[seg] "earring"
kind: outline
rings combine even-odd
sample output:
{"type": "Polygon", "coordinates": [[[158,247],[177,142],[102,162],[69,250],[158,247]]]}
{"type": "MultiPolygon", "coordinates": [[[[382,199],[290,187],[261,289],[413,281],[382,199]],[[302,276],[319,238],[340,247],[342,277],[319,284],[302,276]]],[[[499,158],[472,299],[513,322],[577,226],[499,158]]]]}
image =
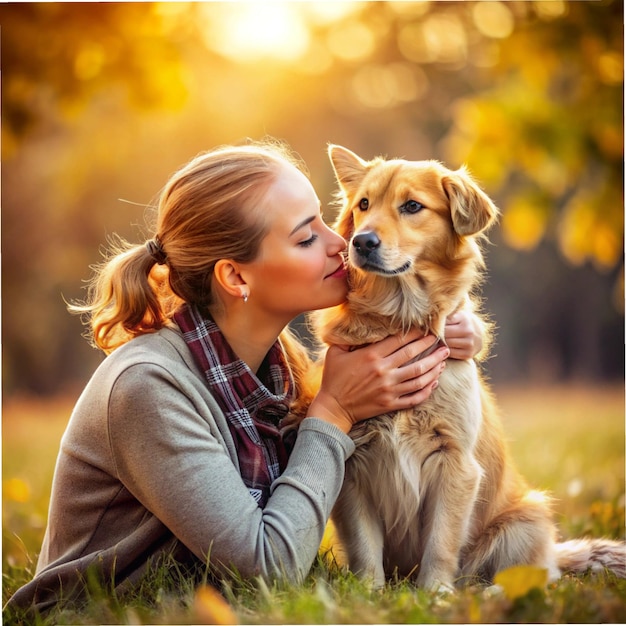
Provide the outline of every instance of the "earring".
{"type": "Polygon", "coordinates": [[[249,297],[247,291],[243,291],[242,294],[242,296],[244,303],[247,303],[249,297]]]}

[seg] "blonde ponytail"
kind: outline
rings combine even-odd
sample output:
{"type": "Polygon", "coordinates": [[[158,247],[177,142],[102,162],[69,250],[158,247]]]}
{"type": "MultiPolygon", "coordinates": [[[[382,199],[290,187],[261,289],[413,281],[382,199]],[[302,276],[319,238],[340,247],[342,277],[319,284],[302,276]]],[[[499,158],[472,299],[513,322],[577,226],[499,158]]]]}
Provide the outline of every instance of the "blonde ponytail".
{"type": "Polygon", "coordinates": [[[95,273],[89,284],[87,303],[69,305],[70,312],[85,316],[90,329],[88,335],[92,345],[108,353],[136,336],[158,330],[162,328],[171,312],[166,304],[173,301],[171,293],[168,294],[166,271],[160,267],[155,267],[156,262],[146,245],[133,245],[118,237],[111,244],[107,259],[100,265],[95,268],[95,273]]]}

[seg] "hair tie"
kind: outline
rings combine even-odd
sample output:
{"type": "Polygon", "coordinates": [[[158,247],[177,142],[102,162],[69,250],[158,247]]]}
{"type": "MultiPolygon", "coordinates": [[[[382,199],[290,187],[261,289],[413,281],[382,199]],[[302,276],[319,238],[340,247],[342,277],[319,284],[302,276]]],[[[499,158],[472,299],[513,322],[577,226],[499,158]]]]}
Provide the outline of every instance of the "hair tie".
{"type": "Polygon", "coordinates": [[[157,234],[153,239],[148,240],[145,245],[147,250],[157,264],[161,265],[165,264],[167,259],[167,255],[157,234]]]}

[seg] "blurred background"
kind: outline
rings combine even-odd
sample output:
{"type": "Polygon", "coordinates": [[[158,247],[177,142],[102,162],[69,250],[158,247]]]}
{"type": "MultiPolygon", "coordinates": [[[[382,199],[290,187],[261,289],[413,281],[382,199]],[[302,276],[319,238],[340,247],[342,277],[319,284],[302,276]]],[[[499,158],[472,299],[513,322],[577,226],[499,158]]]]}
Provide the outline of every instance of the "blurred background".
{"type": "Polygon", "coordinates": [[[333,2],[12,3],[0,5],[2,51],[2,338],[4,399],[20,395],[48,396],[80,390],[102,357],[83,340],[81,320],[67,313],[65,302],[85,297],[84,284],[112,232],[141,243],[150,235],[150,209],[168,176],[191,157],[215,145],[271,135],[287,141],[305,160],[322,203],[330,203],[335,186],[325,144],[341,143],[367,159],[380,155],[416,160],[435,157],[454,169],[465,163],[503,212],[487,250],[488,276],[483,289],[485,307],[498,327],[497,343],[487,369],[494,383],[604,383],[624,380],[623,201],[623,5],[622,1],[511,1],[445,2],[333,2]]]}

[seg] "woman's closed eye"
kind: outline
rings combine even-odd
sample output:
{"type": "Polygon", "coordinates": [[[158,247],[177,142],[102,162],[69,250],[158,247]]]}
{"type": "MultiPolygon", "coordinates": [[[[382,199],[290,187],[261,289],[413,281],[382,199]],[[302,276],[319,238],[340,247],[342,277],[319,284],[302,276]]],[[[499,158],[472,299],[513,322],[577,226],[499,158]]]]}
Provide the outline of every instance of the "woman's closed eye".
{"type": "Polygon", "coordinates": [[[311,234],[313,235],[309,238],[305,240],[298,243],[298,245],[305,248],[310,246],[318,239],[318,235],[316,234],[311,234]]]}

